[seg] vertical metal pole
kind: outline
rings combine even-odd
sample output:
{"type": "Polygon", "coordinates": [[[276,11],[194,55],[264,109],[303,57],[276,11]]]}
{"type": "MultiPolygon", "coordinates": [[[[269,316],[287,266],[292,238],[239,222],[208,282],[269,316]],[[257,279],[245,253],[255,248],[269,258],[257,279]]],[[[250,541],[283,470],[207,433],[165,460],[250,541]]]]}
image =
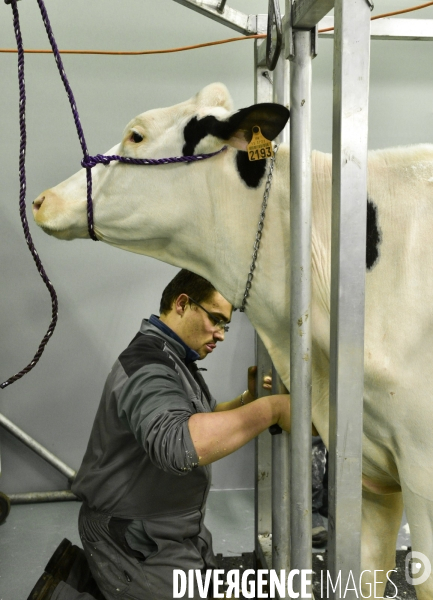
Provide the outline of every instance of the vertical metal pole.
{"type": "MultiPolygon", "coordinates": [[[[290,524],[290,436],[286,431],[272,435],[272,569],[280,573],[283,568],[287,573],[290,569],[290,551],[291,547],[290,524]]],[[[272,394],[285,394],[287,390],[273,366],[272,375],[272,394]]],[[[288,596],[279,596],[282,599],[288,596]]]]}
{"type": "MultiPolygon", "coordinates": [[[[290,169],[290,234],[291,256],[291,321],[290,325],[291,345],[290,367],[291,371],[290,387],[292,408],[291,446],[291,569],[312,569],[312,533],[311,500],[312,488],[311,465],[311,271],[312,190],[311,169],[311,96],[312,74],[312,35],[310,31],[293,30],[294,56],[291,62],[290,78],[291,106],[290,143],[291,148],[290,169]]],[[[301,595],[301,581],[299,576],[294,578],[294,590],[301,595]]],[[[311,595],[311,585],[306,593],[311,595]]]]}
{"type": "MultiPolygon", "coordinates": [[[[272,538],[272,436],[266,431],[256,437],[255,444],[255,545],[256,556],[259,564],[259,568],[271,568],[272,552],[271,546],[272,538]]],[[[271,393],[263,390],[262,385],[263,378],[272,372],[272,363],[268,353],[263,343],[256,333],[257,396],[257,397],[269,395],[271,393]]]]}
{"type": "MultiPolygon", "coordinates": [[[[272,436],[272,568],[280,573],[282,569],[289,570],[290,566],[290,444],[290,436],[286,431],[272,436]]],[[[289,100],[288,96],[290,72],[289,62],[284,57],[284,53],[282,53],[273,74],[273,101],[289,107],[289,100]]],[[[273,387],[273,394],[288,393],[274,367],[272,375],[273,387]]],[[[289,141],[289,131],[287,127],[278,138],[278,143],[289,141]]]]}
{"type": "MultiPolygon", "coordinates": [[[[271,542],[272,522],[272,470],[271,463],[272,445],[271,436],[267,430],[256,438],[255,443],[255,545],[256,555],[262,569],[271,568],[271,542]]],[[[258,41],[255,41],[255,103],[272,102],[272,77],[265,65],[259,60],[258,51],[258,41]]],[[[270,374],[272,367],[272,362],[260,338],[256,335],[257,392],[258,397],[267,394],[262,388],[262,381],[264,376],[270,374]]]]}
{"type": "Polygon", "coordinates": [[[367,0],[335,0],[333,150],[331,302],[330,389],[330,415],[329,528],[328,567],[334,584],[340,573],[343,589],[331,593],[334,599],[343,597],[351,600],[358,597],[357,592],[349,590],[341,597],[351,572],[355,582],[359,582],[360,568],[362,442],[363,367],[364,359],[364,304],[366,239],[367,167],[368,103],[369,77],[370,12],[367,0]]]}

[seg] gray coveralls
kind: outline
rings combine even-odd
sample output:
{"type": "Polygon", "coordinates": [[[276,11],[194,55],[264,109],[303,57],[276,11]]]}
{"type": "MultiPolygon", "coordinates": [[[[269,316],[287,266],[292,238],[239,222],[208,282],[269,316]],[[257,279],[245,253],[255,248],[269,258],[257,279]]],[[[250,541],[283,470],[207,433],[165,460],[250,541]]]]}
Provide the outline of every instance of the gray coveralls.
{"type": "MultiPolygon", "coordinates": [[[[144,320],[139,333],[115,363],[107,379],[84,458],[71,490],[84,501],[79,520],[79,531],[85,554],[93,575],[106,600],[117,598],[139,600],[171,600],[173,596],[173,569],[216,569],[211,536],[204,524],[205,505],[210,485],[211,466],[198,466],[198,458],[189,433],[188,420],[193,413],[211,412],[216,404],[195,364],[198,355],[187,346],[153,314],[149,321],[144,320]]],[[[90,600],[90,594],[80,594],[62,581],[56,589],[52,600],[90,600]]]]}

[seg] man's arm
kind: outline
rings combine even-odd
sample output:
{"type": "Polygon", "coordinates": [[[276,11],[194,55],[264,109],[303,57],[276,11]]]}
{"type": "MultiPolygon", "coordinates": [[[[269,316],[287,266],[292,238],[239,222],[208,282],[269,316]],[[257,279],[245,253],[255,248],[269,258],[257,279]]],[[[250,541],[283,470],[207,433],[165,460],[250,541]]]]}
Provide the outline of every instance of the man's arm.
{"type": "Polygon", "coordinates": [[[283,430],[290,431],[290,395],[274,395],[260,398],[249,404],[238,408],[209,413],[198,413],[191,416],[188,421],[189,430],[199,461],[199,466],[209,464],[226,456],[243,446],[273,424],[278,423],[283,430]]]}
{"type": "Polygon", "coordinates": [[[247,404],[255,400],[255,396],[253,396],[247,389],[244,393],[238,396],[234,399],[230,401],[218,404],[215,408],[213,412],[221,412],[235,409],[247,404]]]}
{"type": "MultiPolygon", "coordinates": [[[[232,410],[241,406],[248,404],[256,399],[256,385],[257,367],[253,366],[248,368],[248,386],[247,390],[238,396],[234,399],[230,401],[218,404],[214,410],[214,412],[219,412],[223,411],[232,410]]],[[[263,388],[271,390],[271,387],[267,384],[266,377],[263,382],[263,388]]]]}

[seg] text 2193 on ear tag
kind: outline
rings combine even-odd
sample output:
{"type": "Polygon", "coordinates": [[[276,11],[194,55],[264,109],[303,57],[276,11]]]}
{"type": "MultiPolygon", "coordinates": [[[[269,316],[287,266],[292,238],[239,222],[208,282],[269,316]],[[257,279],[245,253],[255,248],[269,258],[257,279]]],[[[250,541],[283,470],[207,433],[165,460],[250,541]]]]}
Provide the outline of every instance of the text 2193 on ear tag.
{"type": "Polygon", "coordinates": [[[250,161],[260,160],[272,157],[274,154],[272,146],[272,142],[264,137],[259,126],[254,126],[252,130],[252,138],[250,142],[247,147],[248,155],[250,161]]]}

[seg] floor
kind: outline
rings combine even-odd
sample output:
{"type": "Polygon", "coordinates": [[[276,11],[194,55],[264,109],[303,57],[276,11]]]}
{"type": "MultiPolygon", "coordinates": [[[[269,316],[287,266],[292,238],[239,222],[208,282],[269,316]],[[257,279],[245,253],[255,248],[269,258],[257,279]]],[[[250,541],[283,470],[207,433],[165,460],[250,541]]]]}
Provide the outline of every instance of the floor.
{"type": "MultiPolygon", "coordinates": [[[[76,523],[80,504],[76,502],[59,502],[55,503],[24,505],[13,505],[6,521],[0,528],[0,600],[26,600],[33,586],[43,571],[46,563],[61,540],[65,537],[80,546],[76,523]]],[[[215,552],[228,556],[240,555],[244,552],[251,552],[254,548],[254,490],[212,491],[209,496],[206,518],[206,523],[213,534],[215,552]]],[[[402,525],[398,541],[398,548],[407,547],[410,543],[406,525],[402,525]]]]}

